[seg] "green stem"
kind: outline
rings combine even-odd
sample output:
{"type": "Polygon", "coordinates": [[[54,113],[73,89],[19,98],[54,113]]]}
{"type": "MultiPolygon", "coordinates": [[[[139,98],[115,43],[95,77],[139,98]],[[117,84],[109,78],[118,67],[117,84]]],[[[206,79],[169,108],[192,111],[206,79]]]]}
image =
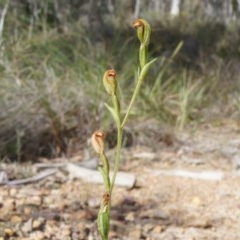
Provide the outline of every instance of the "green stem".
{"type": "Polygon", "coordinates": [[[144,44],[142,44],[140,45],[139,54],[139,58],[140,66],[141,70],[142,70],[146,63],[147,59],[148,50],[148,46],[144,44]]]}
{"type": "Polygon", "coordinates": [[[104,182],[105,186],[107,192],[110,192],[111,182],[110,184],[109,171],[109,163],[106,156],[104,152],[100,155],[100,157],[103,163],[103,167],[99,167],[99,171],[100,171],[103,177],[104,182]]]}
{"type": "Polygon", "coordinates": [[[123,128],[121,127],[120,112],[120,107],[118,99],[116,95],[115,94],[112,98],[114,108],[118,117],[117,118],[116,122],[117,126],[117,141],[116,158],[114,167],[114,171],[111,184],[110,190],[110,194],[111,194],[114,186],[118,170],[119,170],[120,163],[121,157],[122,138],[123,128]]]}
{"type": "MultiPolygon", "coordinates": [[[[130,103],[128,107],[124,118],[122,122],[121,127],[123,128],[126,123],[128,118],[130,114],[130,112],[132,108],[136,98],[138,94],[142,83],[144,78],[139,78],[135,89],[131,99],[130,103]]],[[[138,75],[141,76],[141,73],[138,75]]]]}
{"type": "Polygon", "coordinates": [[[137,84],[135,88],[134,92],[126,113],[121,125],[122,129],[126,123],[127,120],[130,114],[130,112],[137,96],[138,94],[143,81],[144,80],[147,73],[150,67],[156,60],[156,58],[150,61],[151,62],[146,63],[140,71],[137,84]]]}

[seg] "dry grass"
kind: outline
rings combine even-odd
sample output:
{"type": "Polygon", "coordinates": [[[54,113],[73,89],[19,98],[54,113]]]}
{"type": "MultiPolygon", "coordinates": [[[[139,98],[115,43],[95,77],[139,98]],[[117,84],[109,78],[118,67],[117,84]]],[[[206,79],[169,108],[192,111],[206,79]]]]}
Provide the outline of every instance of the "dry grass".
{"type": "MultiPolygon", "coordinates": [[[[0,76],[0,143],[1,157],[22,160],[29,160],[39,156],[49,157],[64,154],[71,154],[86,146],[86,141],[94,129],[101,127],[105,128],[109,121],[108,117],[103,110],[104,105],[99,103],[99,99],[107,100],[101,85],[101,77],[106,68],[113,67],[119,74],[120,88],[124,89],[124,98],[121,99],[123,107],[127,105],[132,92],[135,76],[133,72],[137,63],[137,45],[133,41],[131,29],[115,31],[114,38],[109,38],[104,41],[98,41],[77,24],[72,24],[69,28],[67,33],[62,33],[53,28],[42,30],[16,27],[14,19],[9,19],[1,31],[6,34],[1,35],[0,76]],[[125,40],[120,37],[124,31],[125,40]],[[15,30],[9,27],[15,25],[15,30]]],[[[204,46],[210,43],[206,35],[195,59],[184,58],[185,47],[178,44],[188,36],[187,29],[183,29],[181,34],[177,35],[175,25],[167,32],[163,22],[160,28],[157,23],[155,29],[160,35],[153,35],[153,41],[150,47],[152,54],[159,57],[145,82],[140,95],[133,110],[135,116],[156,118],[182,129],[192,123],[198,123],[211,118],[213,112],[206,110],[218,105],[218,116],[224,113],[236,115],[240,107],[238,94],[239,84],[239,64],[236,58],[236,53],[232,59],[226,52],[227,46],[231,41],[230,52],[236,47],[237,38],[235,32],[230,29],[225,31],[221,26],[213,24],[212,31],[224,32],[225,38],[212,45],[216,52],[210,51],[211,55],[207,55],[204,46]],[[229,38],[229,33],[233,34],[233,38],[229,38]],[[172,39],[171,44],[168,39],[172,39]]],[[[190,29],[197,38],[204,29],[203,23],[198,31],[194,28],[190,29]]]]}

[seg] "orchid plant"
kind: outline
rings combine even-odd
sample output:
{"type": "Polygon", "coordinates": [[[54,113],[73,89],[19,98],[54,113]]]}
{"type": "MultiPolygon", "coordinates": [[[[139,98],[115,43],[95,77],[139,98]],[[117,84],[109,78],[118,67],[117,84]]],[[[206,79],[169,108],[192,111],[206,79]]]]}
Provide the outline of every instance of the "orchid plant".
{"type": "Polygon", "coordinates": [[[109,162],[105,153],[104,133],[98,130],[92,134],[91,141],[92,145],[97,154],[99,154],[101,161],[101,165],[99,166],[99,170],[103,178],[105,189],[102,199],[98,216],[98,229],[102,240],[107,240],[110,226],[110,220],[111,198],[117,174],[120,165],[122,144],[123,129],[129,117],[132,108],[141,86],[148,72],[150,67],[156,60],[156,58],[148,62],[148,48],[150,40],[151,30],[150,26],[146,20],[142,19],[137,19],[133,24],[133,26],[136,30],[139,41],[140,41],[139,56],[138,79],[130,102],[124,116],[122,116],[121,111],[120,103],[117,88],[118,84],[115,70],[111,69],[106,71],[103,76],[103,84],[107,93],[111,96],[112,104],[111,106],[105,103],[105,105],[112,115],[116,123],[117,129],[117,139],[116,156],[114,165],[113,176],[110,180],[109,170],[110,172],[109,162]]]}

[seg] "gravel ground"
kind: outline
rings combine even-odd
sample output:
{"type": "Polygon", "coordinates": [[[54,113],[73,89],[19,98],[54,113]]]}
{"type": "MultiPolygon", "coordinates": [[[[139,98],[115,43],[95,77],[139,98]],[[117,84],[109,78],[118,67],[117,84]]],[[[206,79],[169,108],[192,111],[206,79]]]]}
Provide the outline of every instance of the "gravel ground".
{"type": "MultiPolygon", "coordinates": [[[[150,137],[158,140],[157,144],[142,145],[138,144],[124,150],[124,158],[121,170],[127,172],[135,174],[136,178],[136,186],[130,190],[122,187],[116,187],[113,192],[111,230],[108,239],[141,239],[156,240],[160,239],[169,240],[181,239],[188,240],[214,239],[225,240],[235,240],[240,239],[240,193],[238,189],[240,181],[239,166],[240,168],[240,141],[239,134],[240,128],[237,122],[227,123],[217,127],[204,125],[196,131],[175,132],[172,141],[164,143],[164,138],[156,136],[157,132],[150,137]]],[[[72,239],[81,240],[99,239],[96,227],[96,220],[101,196],[104,192],[103,186],[84,182],[80,179],[72,180],[64,170],[58,170],[55,174],[35,183],[16,186],[0,186],[0,240],[7,239],[27,240],[54,239],[65,240],[72,239]]],[[[22,165],[2,164],[1,168],[12,178],[22,178],[31,173],[33,165],[28,164],[22,165]]],[[[47,160],[52,163],[61,159],[47,160]]]]}

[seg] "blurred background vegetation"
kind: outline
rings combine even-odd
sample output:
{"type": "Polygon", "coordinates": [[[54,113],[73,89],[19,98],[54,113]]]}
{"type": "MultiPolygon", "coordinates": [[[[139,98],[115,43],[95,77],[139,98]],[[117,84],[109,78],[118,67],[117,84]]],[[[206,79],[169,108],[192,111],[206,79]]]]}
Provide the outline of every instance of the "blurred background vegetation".
{"type": "Polygon", "coordinates": [[[131,26],[132,21],[139,17],[147,19],[153,28],[152,38],[150,47],[151,57],[158,57],[157,61],[146,80],[138,100],[133,110],[132,122],[153,118],[165,124],[182,129],[194,126],[204,122],[218,124],[219,119],[230,118],[238,119],[240,108],[239,84],[240,58],[240,13],[237,0],[151,0],[147,1],[135,0],[38,0],[0,0],[0,152],[2,161],[16,160],[20,161],[37,159],[39,157],[53,157],[61,155],[71,156],[86,147],[87,140],[93,131],[99,128],[110,129],[108,125],[111,120],[103,104],[108,99],[102,86],[102,74],[108,68],[113,67],[118,73],[123,110],[127,104],[132,93],[136,74],[139,43],[131,26]]]}

